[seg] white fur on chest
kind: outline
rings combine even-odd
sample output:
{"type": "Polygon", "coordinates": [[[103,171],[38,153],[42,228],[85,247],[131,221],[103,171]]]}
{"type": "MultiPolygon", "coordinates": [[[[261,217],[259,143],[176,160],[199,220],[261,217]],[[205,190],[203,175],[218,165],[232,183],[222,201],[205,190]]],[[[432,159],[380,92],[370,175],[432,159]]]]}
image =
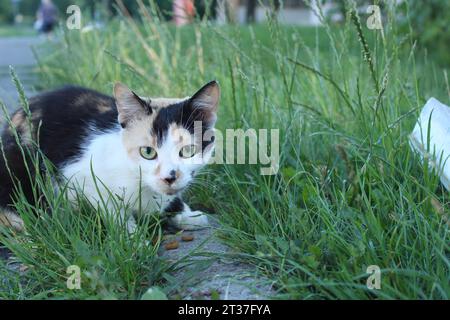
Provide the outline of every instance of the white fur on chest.
{"type": "MultiPolygon", "coordinates": [[[[160,195],[148,188],[144,188],[140,182],[140,170],[133,166],[129,159],[121,141],[121,131],[111,131],[113,132],[95,134],[87,140],[88,142],[84,145],[82,154],[75,160],[63,166],[61,170],[64,177],[69,180],[71,185],[77,188],[94,204],[101,203],[102,198],[112,204],[110,197],[111,193],[118,199],[123,199],[125,203],[139,209],[139,192],[141,192],[141,202],[142,209],[149,212],[160,211],[169,204],[173,197],[160,195]]],[[[75,193],[69,191],[69,197],[74,198],[75,193]]]]}

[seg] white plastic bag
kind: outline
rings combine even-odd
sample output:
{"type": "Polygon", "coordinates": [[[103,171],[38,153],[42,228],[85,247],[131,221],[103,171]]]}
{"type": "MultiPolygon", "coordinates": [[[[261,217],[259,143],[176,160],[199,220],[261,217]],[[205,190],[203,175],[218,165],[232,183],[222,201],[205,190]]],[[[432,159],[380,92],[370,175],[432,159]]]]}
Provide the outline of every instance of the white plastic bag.
{"type": "Polygon", "coordinates": [[[446,189],[450,191],[450,108],[436,99],[432,98],[428,100],[421,113],[417,123],[410,137],[410,143],[413,149],[430,160],[430,164],[438,173],[442,182],[446,189]]]}

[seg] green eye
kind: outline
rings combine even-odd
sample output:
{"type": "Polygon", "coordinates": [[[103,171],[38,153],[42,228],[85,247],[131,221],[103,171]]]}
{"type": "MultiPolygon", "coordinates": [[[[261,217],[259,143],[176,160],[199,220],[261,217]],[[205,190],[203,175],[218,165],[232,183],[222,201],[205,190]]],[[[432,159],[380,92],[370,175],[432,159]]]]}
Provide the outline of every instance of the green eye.
{"type": "Polygon", "coordinates": [[[155,149],[151,147],[141,147],[140,149],[140,153],[142,157],[148,160],[153,160],[157,157],[157,153],[155,149]]]}
{"type": "Polygon", "coordinates": [[[192,158],[197,152],[197,147],[194,145],[188,145],[181,148],[180,153],[179,152],[180,157],[187,159],[188,158],[192,158]]]}

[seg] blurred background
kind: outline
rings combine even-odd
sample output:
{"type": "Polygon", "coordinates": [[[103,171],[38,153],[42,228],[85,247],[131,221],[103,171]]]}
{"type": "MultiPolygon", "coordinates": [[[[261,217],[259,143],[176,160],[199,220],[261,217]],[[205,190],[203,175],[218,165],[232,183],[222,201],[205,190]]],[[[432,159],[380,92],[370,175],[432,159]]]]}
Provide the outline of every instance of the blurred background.
{"type": "MultiPolygon", "coordinates": [[[[281,23],[289,24],[312,25],[322,24],[318,13],[319,7],[326,18],[336,22],[341,22],[345,20],[345,8],[348,1],[326,0],[154,0],[153,2],[158,6],[166,19],[180,24],[180,16],[204,17],[206,13],[209,18],[220,23],[260,23],[266,21],[269,15],[275,15],[281,23]]],[[[396,2],[403,5],[403,10],[400,14],[411,18],[411,27],[419,38],[425,43],[429,44],[436,40],[448,40],[448,21],[450,21],[450,5],[448,0],[431,0],[427,1],[415,0],[391,0],[387,2],[396,2]]],[[[42,0],[0,0],[0,36],[11,34],[27,34],[36,20],[36,15],[42,0]]],[[[67,8],[71,5],[77,5],[94,20],[101,21],[106,21],[117,15],[117,0],[54,0],[53,2],[61,14],[65,14],[67,8]]],[[[122,0],[123,4],[131,14],[137,15],[139,10],[138,0],[122,0]]],[[[383,9],[385,1],[361,0],[355,0],[356,4],[364,10],[368,5],[377,4],[383,9]]],[[[399,24],[403,21],[399,15],[399,24]]]]}
{"type": "MultiPolygon", "coordinates": [[[[66,10],[72,5],[78,5],[82,14],[82,31],[86,32],[95,28],[100,29],[126,14],[137,20],[142,18],[139,9],[139,1],[135,0],[7,0],[0,0],[0,97],[8,104],[17,99],[16,94],[9,77],[9,66],[13,65],[27,89],[35,80],[31,66],[36,64],[35,54],[32,49],[36,44],[53,39],[54,30],[63,30],[70,15],[66,10]],[[50,23],[43,23],[46,18],[50,23]],[[49,10],[46,6],[52,6],[49,10]]],[[[386,20],[385,1],[362,0],[350,1],[318,0],[155,0],[151,2],[158,8],[159,14],[167,23],[182,26],[205,20],[217,25],[225,25],[266,24],[268,19],[273,19],[284,25],[303,27],[325,28],[325,25],[339,28],[346,22],[346,6],[355,2],[360,13],[364,15],[369,5],[376,3],[380,8],[383,20],[386,20]]],[[[401,33],[412,35],[415,46],[425,54],[430,56],[439,66],[446,67],[450,66],[450,34],[449,30],[450,12],[450,0],[431,0],[427,1],[417,0],[393,0],[389,3],[396,1],[399,9],[394,20],[399,23],[394,27],[401,33]]]]}

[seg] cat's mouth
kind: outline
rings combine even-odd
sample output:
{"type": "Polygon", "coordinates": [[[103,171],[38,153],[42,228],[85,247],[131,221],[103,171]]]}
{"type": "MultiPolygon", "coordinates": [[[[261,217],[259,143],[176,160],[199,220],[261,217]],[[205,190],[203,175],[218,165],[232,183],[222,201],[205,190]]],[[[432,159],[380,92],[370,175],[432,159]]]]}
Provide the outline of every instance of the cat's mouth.
{"type": "Polygon", "coordinates": [[[182,191],[185,188],[167,188],[162,192],[168,195],[175,195],[182,191]]]}
{"type": "Polygon", "coordinates": [[[157,193],[161,195],[166,195],[171,196],[176,195],[183,191],[187,186],[179,183],[175,185],[170,186],[166,184],[165,184],[160,183],[155,186],[150,186],[149,184],[149,187],[152,191],[157,193]]]}

